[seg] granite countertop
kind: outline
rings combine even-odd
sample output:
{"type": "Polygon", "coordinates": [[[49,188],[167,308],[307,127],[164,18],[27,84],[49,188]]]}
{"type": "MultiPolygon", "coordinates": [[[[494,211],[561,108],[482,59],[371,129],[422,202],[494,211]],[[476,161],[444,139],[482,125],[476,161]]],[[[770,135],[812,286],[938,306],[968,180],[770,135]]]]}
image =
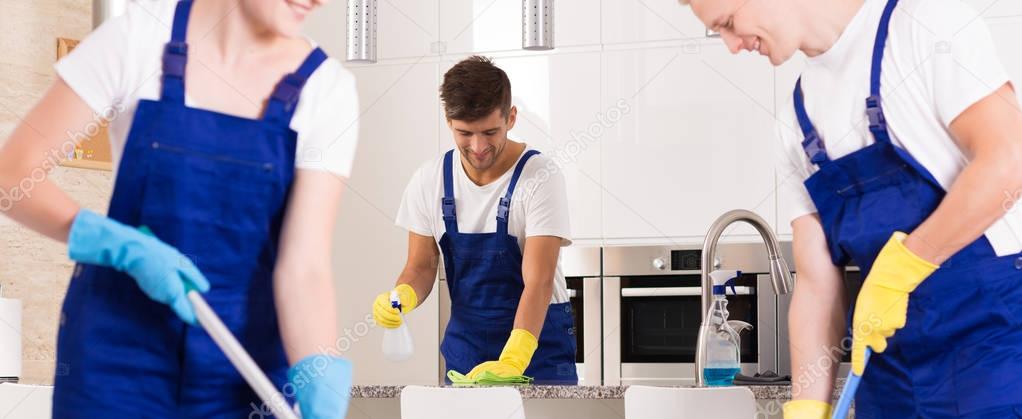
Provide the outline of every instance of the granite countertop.
{"type": "MultiPolygon", "coordinates": [[[[546,385],[517,386],[524,399],[622,399],[628,386],[568,386],[546,385]]],[[[352,388],[352,398],[398,398],[404,385],[357,385],[352,388]]],[[[747,386],[758,400],[788,400],[791,396],[791,385],[758,385],[756,386],[747,386]]],[[[834,400],[839,396],[844,383],[844,378],[839,378],[836,383],[834,393],[834,400]]],[[[663,386],[667,387],[692,387],[690,386],[663,386]]]]}

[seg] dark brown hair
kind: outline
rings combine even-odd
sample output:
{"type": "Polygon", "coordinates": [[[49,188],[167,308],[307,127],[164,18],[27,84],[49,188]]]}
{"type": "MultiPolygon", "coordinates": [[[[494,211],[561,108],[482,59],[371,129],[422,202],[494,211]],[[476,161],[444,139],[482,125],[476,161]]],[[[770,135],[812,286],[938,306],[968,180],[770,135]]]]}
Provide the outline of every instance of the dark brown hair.
{"type": "Polygon", "coordinates": [[[445,114],[448,120],[476,121],[490,115],[494,110],[499,108],[503,117],[507,118],[511,107],[511,88],[509,79],[505,72],[493,64],[489,58],[480,56],[471,56],[458,63],[445,73],[443,82],[440,88],[440,96],[445,109],[445,114]]]}

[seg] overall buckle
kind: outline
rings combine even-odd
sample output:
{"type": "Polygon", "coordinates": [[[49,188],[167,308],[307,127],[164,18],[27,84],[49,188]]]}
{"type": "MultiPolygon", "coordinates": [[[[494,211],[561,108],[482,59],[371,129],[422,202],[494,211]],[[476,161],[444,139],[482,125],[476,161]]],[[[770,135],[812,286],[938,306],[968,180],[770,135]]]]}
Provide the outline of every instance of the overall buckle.
{"type": "Polygon", "coordinates": [[[443,218],[446,220],[452,220],[456,218],[456,209],[455,202],[454,198],[448,198],[444,197],[446,198],[442,198],[442,204],[443,218]]]}
{"type": "Polygon", "coordinates": [[[883,111],[881,99],[879,95],[873,95],[866,99],[866,112],[870,125],[871,130],[886,129],[886,119],[883,111]]]}
{"type": "Polygon", "coordinates": [[[165,46],[162,61],[162,70],[164,75],[180,78],[184,77],[187,60],[188,45],[184,42],[170,41],[165,46]]]}
{"type": "Polygon", "coordinates": [[[497,218],[505,222],[507,221],[509,212],[510,204],[510,199],[506,197],[501,197],[498,208],[497,218]]]}
{"type": "Polygon", "coordinates": [[[284,77],[274,90],[271,96],[271,98],[282,102],[287,110],[291,110],[297,103],[300,97],[301,91],[307,79],[291,73],[284,77]]]}

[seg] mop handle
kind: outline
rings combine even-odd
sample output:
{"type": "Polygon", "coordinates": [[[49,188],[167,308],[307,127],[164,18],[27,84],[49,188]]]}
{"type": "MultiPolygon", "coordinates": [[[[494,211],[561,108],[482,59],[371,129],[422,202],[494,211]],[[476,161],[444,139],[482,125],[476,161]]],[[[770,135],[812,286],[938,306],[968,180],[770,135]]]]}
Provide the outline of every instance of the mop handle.
{"type": "Polygon", "coordinates": [[[277,418],[286,419],[299,419],[288,403],[286,399],[262,371],[203,298],[200,293],[194,290],[189,290],[187,296],[193,307],[198,321],[256,393],[277,418]]]}
{"type": "MultiPolygon", "coordinates": [[[[854,374],[852,370],[850,370],[834,411],[831,419],[846,419],[849,409],[862,377],[854,374]]],[[[867,346],[864,357],[864,368],[868,364],[872,351],[867,346]]]]}

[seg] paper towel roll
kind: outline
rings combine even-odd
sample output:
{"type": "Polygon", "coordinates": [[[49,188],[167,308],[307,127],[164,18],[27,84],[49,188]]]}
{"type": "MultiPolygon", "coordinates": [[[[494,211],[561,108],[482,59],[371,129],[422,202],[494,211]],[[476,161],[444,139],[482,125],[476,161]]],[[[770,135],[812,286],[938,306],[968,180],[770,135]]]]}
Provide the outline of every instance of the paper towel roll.
{"type": "Polygon", "coordinates": [[[0,298],[0,377],[20,377],[22,372],[22,308],[20,300],[14,299],[0,298]]]}

